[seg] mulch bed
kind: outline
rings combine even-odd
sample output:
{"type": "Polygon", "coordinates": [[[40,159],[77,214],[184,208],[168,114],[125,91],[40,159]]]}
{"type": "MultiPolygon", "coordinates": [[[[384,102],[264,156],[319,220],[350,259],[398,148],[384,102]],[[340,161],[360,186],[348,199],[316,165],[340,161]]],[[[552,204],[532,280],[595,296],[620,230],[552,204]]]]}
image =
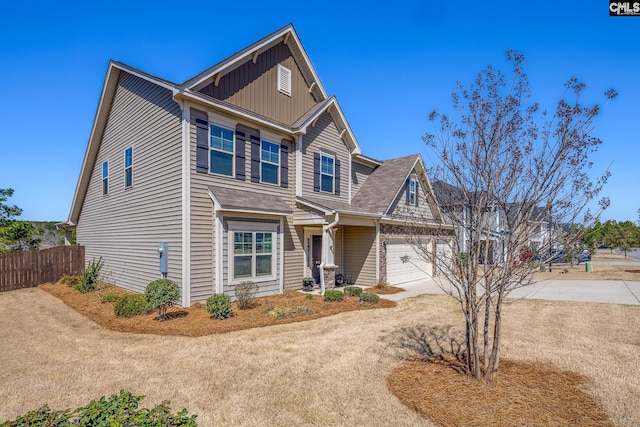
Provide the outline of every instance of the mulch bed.
{"type": "Polygon", "coordinates": [[[399,293],[405,291],[405,289],[398,287],[393,286],[381,287],[377,287],[373,287],[365,288],[364,291],[366,292],[375,293],[381,295],[387,295],[399,293]]]}
{"type": "Polygon", "coordinates": [[[395,368],[387,379],[388,388],[403,404],[443,426],[558,426],[613,426],[602,407],[586,390],[588,386],[587,378],[576,373],[559,370],[550,365],[536,362],[522,362],[502,359],[497,378],[489,384],[458,373],[449,366],[425,361],[409,361],[395,368]]]}
{"type": "MultiPolygon", "coordinates": [[[[349,311],[396,307],[396,302],[382,299],[376,304],[359,304],[359,297],[346,297],[342,302],[325,302],[322,296],[314,295],[310,300],[305,294],[294,291],[288,291],[283,294],[256,299],[252,309],[241,310],[233,303],[233,317],[223,320],[212,319],[206,309],[205,305],[197,303],[188,308],[173,307],[168,310],[169,321],[157,321],[157,312],[126,318],[115,317],[112,303],[102,303],[96,291],[84,294],[64,284],[47,284],[39,285],[39,288],[51,294],[84,316],[111,330],[123,332],[164,335],[189,336],[194,337],[266,326],[310,320],[349,311]],[[291,314],[281,319],[267,314],[273,308],[292,307],[291,314]],[[304,314],[295,314],[296,310],[304,311],[304,314]]],[[[103,295],[107,293],[123,294],[128,292],[116,287],[111,287],[101,292],[103,295]]]]}

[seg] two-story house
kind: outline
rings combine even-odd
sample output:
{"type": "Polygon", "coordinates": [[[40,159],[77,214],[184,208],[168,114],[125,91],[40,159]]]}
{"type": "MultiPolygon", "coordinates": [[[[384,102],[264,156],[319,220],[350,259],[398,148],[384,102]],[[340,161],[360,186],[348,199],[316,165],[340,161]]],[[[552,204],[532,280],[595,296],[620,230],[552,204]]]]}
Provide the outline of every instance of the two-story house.
{"type": "Polygon", "coordinates": [[[333,287],[336,272],[349,277],[357,284],[372,285],[381,278],[397,283],[433,275],[433,266],[415,257],[402,231],[403,213],[410,209],[421,212],[425,240],[442,217],[419,154],[383,161],[365,156],[336,98],[327,94],[292,25],[287,25],[179,85],[118,62],[110,62],[66,227],[77,231],[77,243],[85,246],[87,259],[104,257],[104,271],[117,286],[142,293],[147,283],[159,276],[157,244],[168,242],[168,277],[181,286],[183,307],[202,300],[214,293],[234,294],[235,284],[249,280],[258,283],[260,296],[301,288],[303,277],[313,276],[323,289],[333,287]]]}

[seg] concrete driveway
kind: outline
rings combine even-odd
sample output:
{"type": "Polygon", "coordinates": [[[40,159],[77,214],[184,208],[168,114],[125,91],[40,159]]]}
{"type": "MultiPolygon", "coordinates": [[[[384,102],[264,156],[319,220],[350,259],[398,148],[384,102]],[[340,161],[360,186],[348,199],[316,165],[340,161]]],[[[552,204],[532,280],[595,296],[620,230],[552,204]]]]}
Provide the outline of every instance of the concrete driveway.
{"type": "MultiPolygon", "coordinates": [[[[551,300],[606,303],[619,304],[640,305],[640,281],[609,281],[587,280],[544,280],[514,291],[510,293],[510,298],[521,298],[551,300]]],[[[444,293],[435,280],[427,280],[399,285],[407,291],[396,294],[383,296],[387,299],[399,300],[424,294],[440,294],[444,293]]]]}

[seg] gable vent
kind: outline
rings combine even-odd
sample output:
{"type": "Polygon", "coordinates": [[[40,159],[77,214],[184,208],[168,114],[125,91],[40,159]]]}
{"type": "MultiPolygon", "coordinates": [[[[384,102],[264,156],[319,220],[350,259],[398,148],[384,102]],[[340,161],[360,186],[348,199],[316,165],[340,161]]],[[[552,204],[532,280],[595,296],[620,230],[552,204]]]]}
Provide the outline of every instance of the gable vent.
{"type": "Polygon", "coordinates": [[[279,91],[291,97],[291,70],[285,67],[278,63],[278,91],[279,91]]]}

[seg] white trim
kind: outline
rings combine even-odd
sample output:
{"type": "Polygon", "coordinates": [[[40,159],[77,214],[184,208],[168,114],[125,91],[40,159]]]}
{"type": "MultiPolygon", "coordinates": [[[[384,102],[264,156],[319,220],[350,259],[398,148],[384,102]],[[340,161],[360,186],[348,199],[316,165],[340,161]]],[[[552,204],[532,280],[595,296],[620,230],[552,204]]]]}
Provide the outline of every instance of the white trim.
{"type": "MultiPolygon", "coordinates": [[[[322,223],[317,227],[311,227],[307,226],[303,227],[303,273],[303,277],[313,277],[313,266],[308,264],[310,259],[312,262],[313,250],[313,236],[323,236],[322,223]]],[[[321,247],[321,262],[323,248],[321,247]]],[[[321,278],[324,272],[320,271],[321,278]]]]}
{"type": "Polygon", "coordinates": [[[123,152],[123,170],[124,174],[123,178],[124,178],[123,182],[124,186],[123,185],[124,190],[126,190],[133,187],[133,144],[124,149],[123,152]],[[128,167],[131,169],[131,185],[127,187],[126,170],[127,172],[126,160],[127,156],[126,153],[130,148],[131,150],[131,166],[128,167]]]}
{"type": "Polygon", "coordinates": [[[190,230],[191,223],[190,188],[190,170],[191,148],[190,125],[190,105],[185,102],[182,109],[182,209],[182,307],[189,307],[191,302],[190,287],[190,268],[191,264],[190,259],[190,230]]]}
{"type": "Polygon", "coordinates": [[[110,185],[109,180],[110,182],[109,159],[105,160],[101,163],[101,176],[102,192],[102,196],[108,196],[110,192],[110,185]],[[105,174],[105,163],[106,165],[106,177],[105,174]],[[106,193],[105,190],[105,179],[106,181],[106,193]]]}
{"type": "Polygon", "coordinates": [[[348,203],[351,204],[352,198],[352,157],[350,154],[348,157],[348,178],[349,176],[348,183],[348,203]]]}
{"type": "Polygon", "coordinates": [[[223,235],[224,231],[223,224],[223,216],[216,213],[214,213],[215,229],[216,234],[215,237],[216,252],[215,257],[215,269],[216,267],[215,276],[216,280],[215,285],[215,293],[223,293],[223,255],[224,251],[223,242],[223,235]]]}
{"type": "Polygon", "coordinates": [[[236,158],[236,137],[235,126],[229,128],[224,126],[219,125],[215,122],[208,121],[208,138],[207,142],[208,150],[208,174],[217,176],[235,178],[236,158]],[[230,153],[223,149],[213,148],[211,145],[211,128],[212,126],[232,132],[232,145],[233,151],[230,153]],[[231,154],[232,156],[231,164],[232,168],[230,175],[214,172],[211,171],[211,151],[214,151],[227,154],[231,154]]]}
{"type": "Polygon", "coordinates": [[[280,293],[284,293],[284,219],[281,217],[280,222],[279,233],[278,233],[280,245],[279,247],[280,251],[279,250],[280,260],[279,267],[280,271],[279,272],[279,277],[280,293]]]}
{"type": "Polygon", "coordinates": [[[277,223],[257,223],[233,221],[228,221],[227,240],[227,245],[228,255],[227,259],[228,285],[234,285],[249,280],[259,283],[278,280],[282,281],[282,278],[278,278],[278,268],[277,259],[279,247],[278,240],[279,235],[277,223]],[[252,233],[253,237],[257,233],[271,233],[272,237],[271,266],[271,275],[267,276],[259,276],[255,275],[255,257],[259,255],[255,251],[256,240],[252,239],[252,277],[234,278],[234,262],[235,258],[234,249],[234,232],[246,233],[252,233]]]}
{"type": "Polygon", "coordinates": [[[260,183],[269,185],[280,186],[281,172],[281,143],[272,141],[271,138],[263,138],[261,135],[260,142],[260,147],[259,160],[260,166],[259,170],[260,176],[260,183]],[[277,148],[278,163],[276,164],[270,161],[263,160],[262,155],[263,150],[262,147],[263,142],[275,145],[279,148],[277,148]],[[274,165],[277,167],[276,182],[267,182],[263,180],[262,168],[263,162],[270,165],[274,165]]]}
{"type": "Polygon", "coordinates": [[[379,220],[375,220],[376,234],[375,238],[376,254],[376,271],[375,276],[376,284],[379,282],[380,278],[380,222],[379,220]]]}
{"type": "Polygon", "coordinates": [[[319,166],[320,170],[319,169],[320,179],[320,192],[328,194],[335,194],[336,184],[335,186],[336,175],[335,171],[336,165],[336,155],[331,155],[320,151],[320,162],[319,166]],[[329,174],[322,171],[323,157],[325,157],[328,159],[332,159],[333,163],[332,164],[333,173],[330,175],[332,178],[332,187],[331,191],[327,191],[323,189],[322,182],[322,178],[323,174],[329,177],[329,174]]]}
{"type": "Polygon", "coordinates": [[[409,202],[408,200],[409,205],[413,206],[417,206],[418,204],[417,198],[418,194],[417,188],[418,184],[418,180],[415,178],[410,177],[409,179],[409,183],[407,191],[409,192],[408,196],[409,202]],[[411,187],[413,183],[413,192],[411,191],[411,187]],[[413,196],[413,202],[411,199],[412,194],[413,196]]]}
{"type": "Polygon", "coordinates": [[[296,135],[296,167],[295,171],[296,175],[296,196],[302,197],[302,162],[303,158],[302,153],[303,135],[296,135]]]}

